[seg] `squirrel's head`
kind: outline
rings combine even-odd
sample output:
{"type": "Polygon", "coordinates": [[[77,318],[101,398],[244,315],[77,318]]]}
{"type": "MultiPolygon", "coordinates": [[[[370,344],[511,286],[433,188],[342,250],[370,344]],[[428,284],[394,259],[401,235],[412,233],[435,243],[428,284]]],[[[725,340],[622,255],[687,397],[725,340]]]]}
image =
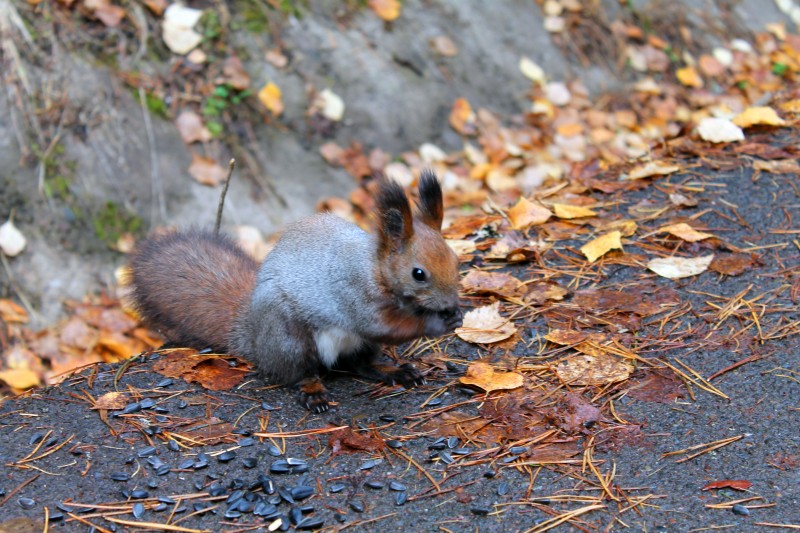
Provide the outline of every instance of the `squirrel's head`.
{"type": "Polygon", "coordinates": [[[424,170],[419,179],[419,203],[417,213],[413,214],[410,204],[401,186],[385,178],[381,179],[376,200],[378,221],[378,279],[403,306],[408,306],[419,312],[453,313],[458,312],[458,293],[459,283],[458,258],[442,237],[443,202],[440,184],[432,171],[424,170]]]}

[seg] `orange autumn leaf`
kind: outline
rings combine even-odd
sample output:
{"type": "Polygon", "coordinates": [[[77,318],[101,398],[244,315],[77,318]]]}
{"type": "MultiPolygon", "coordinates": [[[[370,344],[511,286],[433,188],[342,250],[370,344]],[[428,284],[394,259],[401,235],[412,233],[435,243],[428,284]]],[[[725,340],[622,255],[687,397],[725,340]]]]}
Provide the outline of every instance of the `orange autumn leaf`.
{"type": "Polygon", "coordinates": [[[227,173],[225,168],[218,164],[214,159],[197,154],[193,154],[192,162],[188,170],[189,173],[195,180],[204,185],[215,186],[221,183],[225,178],[227,173]]]}
{"type": "Polygon", "coordinates": [[[700,490],[705,491],[718,489],[725,488],[730,488],[735,490],[744,491],[748,489],[752,486],[752,482],[745,480],[721,480],[708,483],[700,490]]]}
{"type": "Polygon", "coordinates": [[[465,135],[469,135],[475,133],[475,124],[476,116],[469,103],[465,98],[457,98],[454,103],[449,116],[449,122],[452,128],[460,134],[465,135]]]}
{"type": "Polygon", "coordinates": [[[386,21],[393,21],[399,17],[401,9],[401,5],[399,0],[369,0],[368,5],[380,18],[386,21]]]}
{"type": "Polygon", "coordinates": [[[27,368],[20,368],[16,369],[9,369],[0,371],[0,381],[4,382],[11,387],[15,389],[22,390],[37,386],[41,384],[40,378],[38,374],[32,370],[27,368]]]}
{"type": "Polygon", "coordinates": [[[676,72],[676,76],[680,83],[688,87],[697,88],[703,87],[703,80],[695,69],[691,65],[677,70],[676,72]]]}
{"type": "Polygon", "coordinates": [[[580,248],[580,251],[586,256],[590,263],[595,261],[608,252],[614,249],[622,250],[621,235],[620,231],[615,230],[608,233],[589,242],[580,248]]]}
{"type": "Polygon", "coordinates": [[[518,230],[525,229],[531,226],[541,224],[545,222],[551,217],[552,213],[546,208],[537,203],[531,202],[522,196],[517,203],[507,211],[508,216],[513,228],[518,230]]]}
{"type": "Polygon", "coordinates": [[[480,388],[487,392],[498,390],[509,390],[519,388],[523,383],[524,379],[522,375],[515,372],[496,372],[489,364],[481,362],[475,362],[469,366],[464,377],[459,378],[460,382],[467,385],[472,385],[480,388]]]}

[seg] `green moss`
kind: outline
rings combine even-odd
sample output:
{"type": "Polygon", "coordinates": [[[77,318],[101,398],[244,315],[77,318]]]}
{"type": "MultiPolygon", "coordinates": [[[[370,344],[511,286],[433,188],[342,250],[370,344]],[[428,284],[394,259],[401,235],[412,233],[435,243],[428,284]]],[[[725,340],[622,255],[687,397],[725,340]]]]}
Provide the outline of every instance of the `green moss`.
{"type": "Polygon", "coordinates": [[[133,213],[121,207],[113,201],[107,201],[98,213],[93,218],[92,222],[97,238],[104,242],[110,246],[114,245],[123,234],[128,233],[137,234],[141,232],[143,225],[142,219],[133,213]]]}
{"type": "Polygon", "coordinates": [[[152,93],[145,93],[145,99],[147,107],[152,114],[161,118],[166,119],[170,118],[168,113],[169,108],[162,98],[152,93]]]}

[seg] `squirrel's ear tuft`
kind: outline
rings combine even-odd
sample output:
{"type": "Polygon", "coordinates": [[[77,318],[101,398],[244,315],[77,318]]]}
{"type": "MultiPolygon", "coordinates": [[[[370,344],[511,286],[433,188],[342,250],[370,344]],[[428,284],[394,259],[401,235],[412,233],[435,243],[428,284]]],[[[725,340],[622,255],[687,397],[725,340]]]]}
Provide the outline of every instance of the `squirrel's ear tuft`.
{"type": "Polygon", "coordinates": [[[421,173],[418,186],[419,192],[419,202],[420,220],[427,225],[438,232],[441,231],[443,216],[443,197],[440,184],[433,170],[429,169],[424,169],[421,173]]]}
{"type": "Polygon", "coordinates": [[[376,202],[379,225],[380,242],[381,250],[386,253],[401,251],[413,236],[413,221],[410,204],[401,186],[382,176],[379,180],[379,184],[376,202]]]}

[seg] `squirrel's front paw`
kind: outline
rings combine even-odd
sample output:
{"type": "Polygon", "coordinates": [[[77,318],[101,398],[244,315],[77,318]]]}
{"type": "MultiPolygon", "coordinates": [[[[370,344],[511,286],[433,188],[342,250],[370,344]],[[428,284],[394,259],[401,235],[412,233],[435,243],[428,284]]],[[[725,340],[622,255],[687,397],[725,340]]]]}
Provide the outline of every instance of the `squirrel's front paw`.
{"type": "Polygon", "coordinates": [[[425,383],[424,377],[414,366],[409,363],[406,363],[392,370],[389,375],[392,381],[391,386],[396,382],[408,389],[421,385],[425,383]]]}
{"type": "Polygon", "coordinates": [[[440,315],[442,318],[448,331],[452,331],[461,326],[463,322],[463,315],[459,307],[455,307],[455,308],[448,310],[440,312],[440,315]]]}
{"type": "Polygon", "coordinates": [[[300,405],[312,412],[317,413],[322,413],[328,411],[329,407],[329,403],[327,397],[327,392],[319,377],[315,377],[302,380],[298,383],[299,393],[298,397],[300,405]]]}

